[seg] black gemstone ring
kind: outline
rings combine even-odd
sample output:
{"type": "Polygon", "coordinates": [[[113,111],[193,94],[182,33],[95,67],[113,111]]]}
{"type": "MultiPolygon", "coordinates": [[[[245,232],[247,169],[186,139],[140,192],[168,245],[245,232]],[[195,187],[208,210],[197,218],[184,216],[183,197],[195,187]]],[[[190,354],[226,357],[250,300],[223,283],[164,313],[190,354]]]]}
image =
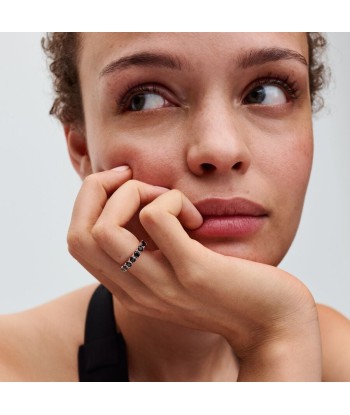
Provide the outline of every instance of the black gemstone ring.
{"type": "Polygon", "coordinates": [[[128,269],[132,267],[132,266],[140,256],[142,252],[145,248],[146,247],[146,243],[143,239],[139,244],[137,248],[127,261],[120,267],[121,271],[124,272],[128,271],[128,269]]]}

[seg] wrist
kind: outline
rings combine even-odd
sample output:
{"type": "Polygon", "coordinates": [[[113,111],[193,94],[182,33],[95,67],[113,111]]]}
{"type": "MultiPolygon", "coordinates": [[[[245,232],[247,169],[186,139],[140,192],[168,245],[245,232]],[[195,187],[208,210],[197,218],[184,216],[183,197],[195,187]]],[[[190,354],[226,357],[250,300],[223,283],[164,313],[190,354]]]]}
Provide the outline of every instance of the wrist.
{"type": "Polygon", "coordinates": [[[264,320],[246,319],[244,325],[232,325],[224,336],[240,360],[240,370],[239,381],[321,381],[322,362],[321,343],[317,309],[312,295],[308,292],[297,300],[292,307],[288,307],[283,313],[272,315],[264,320]]]}
{"type": "Polygon", "coordinates": [[[295,319],[293,323],[275,332],[271,331],[260,336],[260,341],[257,341],[249,347],[241,350],[239,356],[242,364],[238,381],[321,381],[322,377],[322,357],[320,331],[317,316],[317,314],[301,320],[295,319]]]}
{"type": "Polygon", "coordinates": [[[311,347],[307,344],[300,344],[300,342],[291,342],[277,341],[267,347],[261,348],[246,356],[245,359],[241,359],[240,369],[238,381],[272,381],[274,382],[289,381],[317,382],[322,380],[322,368],[321,349],[319,345],[315,344],[311,347]]]}

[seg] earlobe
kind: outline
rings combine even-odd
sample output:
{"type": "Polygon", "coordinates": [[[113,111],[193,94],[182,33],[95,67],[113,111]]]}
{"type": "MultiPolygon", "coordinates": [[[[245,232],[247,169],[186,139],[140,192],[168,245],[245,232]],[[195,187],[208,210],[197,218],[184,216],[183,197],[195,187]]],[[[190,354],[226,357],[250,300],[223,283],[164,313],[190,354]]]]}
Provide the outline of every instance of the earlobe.
{"type": "Polygon", "coordinates": [[[88,175],[92,173],[92,167],[87,145],[87,141],[85,135],[80,128],[74,125],[70,124],[68,125],[64,125],[64,131],[66,139],[67,145],[68,150],[71,161],[74,168],[82,179],[83,179],[88,175]]]}

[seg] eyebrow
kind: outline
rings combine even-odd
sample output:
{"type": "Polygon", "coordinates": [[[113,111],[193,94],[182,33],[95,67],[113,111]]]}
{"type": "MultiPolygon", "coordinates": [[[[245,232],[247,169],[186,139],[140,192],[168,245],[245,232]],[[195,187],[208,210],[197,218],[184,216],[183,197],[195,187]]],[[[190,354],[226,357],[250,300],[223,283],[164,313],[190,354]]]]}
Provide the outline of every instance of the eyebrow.
{"type": "MultiPolygon", "coordinates": [[[[138,66],[161,67],[180,71],[184,68],[189,71],[193,69],[190,63],[186,60],[175,55],[159,53],[142,52],[140,53],[136,53],[113,61],[103,68],[99,75],[99,78],[117,71],[125,70],[131,67],[138,66]]],[[[263,48],[261,49],[250,49],[241,53],[235,63],[239,68],[246,69],[253,66],[265,64],[265,63],[283,60],[296,60],[307,66],[308,66],[306,59],[303,55],[293,50],[281,48],[263,48]]]]}
{"type": "Polygon", "coordinates": [[[273,62],[283,60],[295,60],[307,66],[309,66],[304,56],[296,51],[290,49],[278,48],[263,48],[261,49],[251,49],[242,53],[238,58],[237,63],[240,68],[245,69],[257,65],[262,65],[269,62],[273,62]]]}
{"type": "Polygon", "coordinates": [[[116,71],[121,71],[134,66],[143,66],[158,67],[162,67],[174,70],[181,70],[184,68],[191,71],[191,66],[188,61],[181,59],[175,55],[163,54],[156,53],[142,52],[123,57],[112,62],[107,65],[99,74],[99,78],[116,71]]]}

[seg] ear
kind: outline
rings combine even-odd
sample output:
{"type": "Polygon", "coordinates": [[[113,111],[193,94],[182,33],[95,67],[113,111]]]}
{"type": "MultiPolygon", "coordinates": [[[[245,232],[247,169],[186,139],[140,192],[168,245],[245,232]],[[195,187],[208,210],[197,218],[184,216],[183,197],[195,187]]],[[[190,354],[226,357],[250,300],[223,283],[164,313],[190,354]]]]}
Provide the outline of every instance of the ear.
{"type": "Polygon", "coordinates": [[[92,169],[90,157],[88,151],[87,143],[85,135],[86,134],[82,131],[83,130],[72,124],[67,124],[63,126],[66,139],[69,155],[73,166],[83,181],[85,177],[93,172],[92,169]]]}

